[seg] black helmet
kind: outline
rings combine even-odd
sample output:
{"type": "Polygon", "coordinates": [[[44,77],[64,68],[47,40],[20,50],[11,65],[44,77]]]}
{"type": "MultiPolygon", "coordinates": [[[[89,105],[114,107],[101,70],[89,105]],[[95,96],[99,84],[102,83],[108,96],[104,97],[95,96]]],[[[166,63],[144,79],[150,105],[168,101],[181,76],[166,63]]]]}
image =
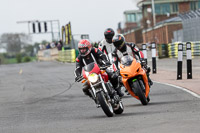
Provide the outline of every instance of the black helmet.
{"type": "Polygon", "coordinates": [[[123,35],[119,34],[120,35],[116,35],[113,37],[113,41],[112,41],[115,47],[122,52],[125,52],[126,50],[125,39],[123,35]]]}
{"type": "Polygon", "coordinates": [[[112,43],[112,39],[115,33],[113,29],[111,28],[107,28],[104,33],[105,38],[108,43],[112,43]]]}

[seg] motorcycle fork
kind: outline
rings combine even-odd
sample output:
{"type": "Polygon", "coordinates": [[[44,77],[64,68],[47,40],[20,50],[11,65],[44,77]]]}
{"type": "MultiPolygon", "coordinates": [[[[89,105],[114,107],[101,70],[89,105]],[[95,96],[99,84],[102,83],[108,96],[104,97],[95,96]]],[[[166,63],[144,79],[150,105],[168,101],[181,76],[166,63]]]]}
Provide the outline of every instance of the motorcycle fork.
{"type": "Polygon", "coordinates": [[[108,91],[102,78],[100,74],[99,73],[100,83],[99,84],[94,87],[94,85],[90,82],[89,82],[91,90],[90,88],[89,91],[90,92],[92,96],[95,101],[96,104],[98,104],[97,95],[96,94],[101,91],[102,91],[107,95],[105,95],[109,102],[110,101],[111,101],[109,94],[108,96],[108,91]],[[99,87],[98,88],[94,88],[97,86],[99,87]],[[100,84],[101,86],[100,88],[99,86],[100,84]]]}
{"type": "Polygon", "coordinates": [[[111,99],[108,93],[108,91],[105,85],[105,82],[103,80],[101,75],[99,73],[99,75],[102,85],[103,90],[106,95],[106,97],[110,103],[111,99]]]}

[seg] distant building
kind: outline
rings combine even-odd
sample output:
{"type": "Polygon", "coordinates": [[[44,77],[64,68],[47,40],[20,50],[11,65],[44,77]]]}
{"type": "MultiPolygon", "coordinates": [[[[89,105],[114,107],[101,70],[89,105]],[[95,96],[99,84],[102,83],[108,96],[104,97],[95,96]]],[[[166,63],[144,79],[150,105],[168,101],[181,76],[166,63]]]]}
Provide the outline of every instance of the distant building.
{"type": "Polygon", "coordinates": [[[118,33],[124,34],[126,39],[126,41],[130,41],[135,40],[133,41],[139,43],[143,41],[142,39],[142,35],[141,35],[142,31],[141,26],[142,14],[141,10],[126,10],[128,11],[124,11],[124,17],[125,23],[123,27],[124,27],[122,30],[121,23],[118,24],[118,33]],[[140,36],[139,39],[137,35],[138,35],[140,36]],[[127,33],[127,37],[126,35],[127,33]],[[133,34],[130,34],[131,33],[133,34]]]}
{"type": "MultiPolygon", "coordinates": [[[[140,26],[140,22],[142,18],[142,12],[139,10],[127,10],[129,11],[124,11],[125,25],[124,29],[122,29],[124,30],[120,32],[126,32],[132,29],[140,26]]],[[[120,29],[120,27],[117,28],[120,29]]]]}
{"type": "MultiPolygon", "coordinates": [[[[180,18],[176,16],[178,16],[178,14],[189,12],[191,10],[196,10],[200,8],[200,0],[154,0],[155,13],[155,17],[156,23],[154,27],[153,21],[152,4],[152,0],[142,0],[137,4],[142,13],[142,19],[140,20],[140,24],[137,24],[137,29],[136,27],[128,30],[128,32],[126,29],[127,25],[124,29],[120,30],[125,32],[122,32],[128,40],[136,43],[140,43],[141,42],[137,41],[137,37],[141,37],[142,36],[142,40],[141,38],[138,38],[144,42],[142,43],[155,42],[159,44],[166,44],[172,42],[172,40],[177,40],[175,39],[174,38],[174,32],[178,31],[182,29],[182,22],[180,18]],[[142,30],[139,33],[138,30],[142,30]],[[142,34],[142,35],[138,35],[138,34],[142,34]]],[[[126,22],[127,24],[127,19],[126,22]]]]}

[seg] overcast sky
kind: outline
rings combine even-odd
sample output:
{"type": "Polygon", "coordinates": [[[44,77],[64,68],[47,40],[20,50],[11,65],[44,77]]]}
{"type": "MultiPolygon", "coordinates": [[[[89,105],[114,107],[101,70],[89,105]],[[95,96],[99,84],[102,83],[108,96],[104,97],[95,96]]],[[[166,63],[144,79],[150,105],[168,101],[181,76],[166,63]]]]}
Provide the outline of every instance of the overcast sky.
{"type": "MultiPolygon", "coordinates": [[[[17,24],[16,21],[38,20],[42,21],[43,20],[59,20],[61,26],[66,24],[71,20],[72,30],[72,34],[90,34],[90,40],[94,41],[98,41],[103,39],[103,33],[106,28],[111,27],[116,31],[118,22],[124,21],[123,12],[126,10],[133,10],[137,9],[136,4],[138,0],[0,0],[0,20],[1,18],[0,27],[0,34],[7,33],[28,33],[28,28],[27,24],[17,24]]],[[[51,40],[51,34],[46,35],[38,34],[32,36],[33,42],[37,41],[46,40],[51,40]]]]}

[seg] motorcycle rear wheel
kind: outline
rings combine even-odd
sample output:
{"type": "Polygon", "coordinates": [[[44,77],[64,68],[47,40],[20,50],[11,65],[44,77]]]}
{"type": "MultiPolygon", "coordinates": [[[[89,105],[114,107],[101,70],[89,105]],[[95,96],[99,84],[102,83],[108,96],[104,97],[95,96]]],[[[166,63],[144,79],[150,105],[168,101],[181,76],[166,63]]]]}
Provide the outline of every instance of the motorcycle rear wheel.
{"type": "Polygon", "coordinates": [[[111,117],[115,114],[114,113],[111,103],[109,103],[105,96],[103,91],[101,91],[97,93],[97,97],[100,105],[101,105],[101,107],[106,115],[109,117],[111,117]]]}
{"type": "Polygon", "coordinates": [[[114,110],[114,113],[117,114],[122,114],[124,110],[124,107],[122,101],[120,101],[118,105],[119,106],[118,109],[114,110]]]}

